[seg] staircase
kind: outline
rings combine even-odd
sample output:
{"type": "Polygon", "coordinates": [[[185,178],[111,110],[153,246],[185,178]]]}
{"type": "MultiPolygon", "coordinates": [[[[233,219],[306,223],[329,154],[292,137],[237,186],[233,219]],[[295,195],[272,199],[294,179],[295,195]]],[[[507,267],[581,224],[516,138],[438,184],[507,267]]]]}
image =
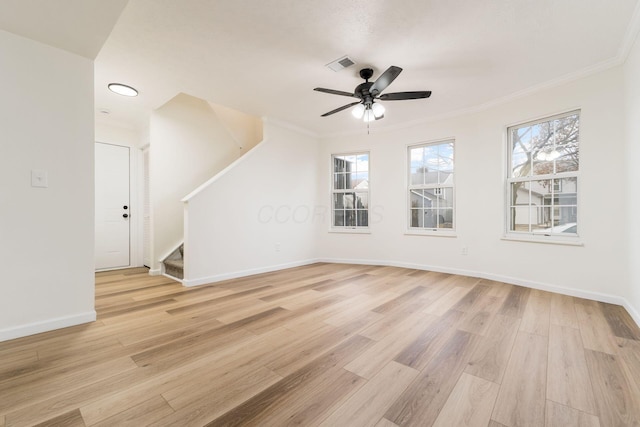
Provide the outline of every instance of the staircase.
{"type": "Polygon", "coordinates": [[[182,244],[166,258],[163,260],[164,270],[165,275],[167,275],[173,278],[180,280],[184,278],[184,244],[182,244]]]}

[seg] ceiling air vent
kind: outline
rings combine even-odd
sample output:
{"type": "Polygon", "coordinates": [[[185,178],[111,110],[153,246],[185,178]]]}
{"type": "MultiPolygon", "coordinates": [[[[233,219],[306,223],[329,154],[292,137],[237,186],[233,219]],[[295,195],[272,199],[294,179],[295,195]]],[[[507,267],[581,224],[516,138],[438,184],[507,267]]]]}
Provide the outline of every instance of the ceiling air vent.
{"type": "Polygon", "coordinates": [[[355,61],[354,61],[350,58],[348,56],[344,56],[326,65],[327,67],[335,72],[339,71],[350,66],[355,64],[355,61]]]}

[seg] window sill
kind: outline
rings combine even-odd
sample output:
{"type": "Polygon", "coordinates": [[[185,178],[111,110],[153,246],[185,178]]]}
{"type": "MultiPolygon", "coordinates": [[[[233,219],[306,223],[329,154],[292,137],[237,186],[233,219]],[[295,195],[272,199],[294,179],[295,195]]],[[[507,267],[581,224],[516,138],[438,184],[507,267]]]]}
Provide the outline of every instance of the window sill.
{"type": "Polygon", "coordinates": [[[422,236],[447,237],[452,238],[457,238],[457,233],[454,231],[441,231],[421,230],[408,230],[404,233],[405,235],[422,236]]]}
{"type": "Polygon", "coordinates": [[[371,232],[370,228],[331,228],[327,231],[330,233],[347,234],[371,234],[371,232]]]}
{"type": "Polygon", "coordinates": [[[566,239],[543,236],[538,237],[536,236],[514,236],[508,235],[502,237],[501,240],[508,241],[514,241],[532,243],[552,244],[557,245],[573,246],[584,247],[584,242],[577,237],[573,238],[566,238],[566,239]]]}

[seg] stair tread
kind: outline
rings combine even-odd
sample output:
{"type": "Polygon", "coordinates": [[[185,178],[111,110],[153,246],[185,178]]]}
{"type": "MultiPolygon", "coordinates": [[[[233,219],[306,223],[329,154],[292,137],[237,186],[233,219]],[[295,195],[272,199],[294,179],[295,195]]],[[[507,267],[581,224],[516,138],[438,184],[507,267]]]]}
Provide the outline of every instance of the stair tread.
{"type": "Polygon", "coordinates": [[[184,266],[184,260],[182,259],[168,259],[162,262],[167,266],[178,267],[183,268],[184,266]]]}

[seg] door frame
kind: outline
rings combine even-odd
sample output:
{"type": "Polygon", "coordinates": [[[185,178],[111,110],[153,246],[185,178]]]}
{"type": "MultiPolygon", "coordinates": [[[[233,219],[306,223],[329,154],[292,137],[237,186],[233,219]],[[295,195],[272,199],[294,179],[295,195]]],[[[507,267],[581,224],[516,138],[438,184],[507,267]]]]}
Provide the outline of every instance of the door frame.
{"type": "Polygon", "coordinates": [[[130,216],[129,255],[130,265],[122,267],[94,270],[97,271],[107,271],[142,266],[142,246],[143,214],[142,210],[143,180],[143,164],[142,151],[140,148],[126,144],[114,142],[105,142],[97,139],[94,143],[123,147],[129,149],[129,194],[130,216]]]}

